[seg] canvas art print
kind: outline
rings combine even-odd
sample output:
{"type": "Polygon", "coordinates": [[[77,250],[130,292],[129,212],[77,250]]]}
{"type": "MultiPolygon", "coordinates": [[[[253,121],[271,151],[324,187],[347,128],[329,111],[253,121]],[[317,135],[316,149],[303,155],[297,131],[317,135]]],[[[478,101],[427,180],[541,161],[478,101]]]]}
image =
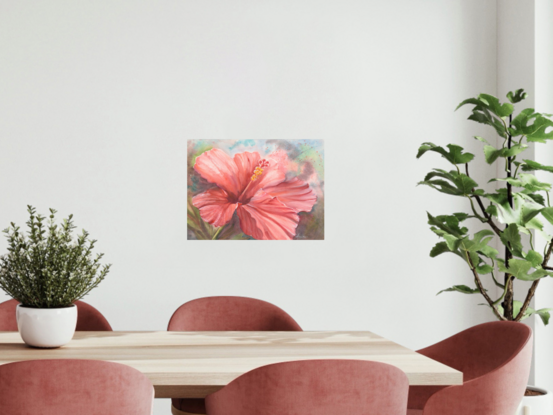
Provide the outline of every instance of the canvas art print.
{"type": "Polygon", "coordinates": [[[188,239],[200,240],[324,240],[324,153],[323,140],[188,140],[188,214],[187,219],[188,239]]]}

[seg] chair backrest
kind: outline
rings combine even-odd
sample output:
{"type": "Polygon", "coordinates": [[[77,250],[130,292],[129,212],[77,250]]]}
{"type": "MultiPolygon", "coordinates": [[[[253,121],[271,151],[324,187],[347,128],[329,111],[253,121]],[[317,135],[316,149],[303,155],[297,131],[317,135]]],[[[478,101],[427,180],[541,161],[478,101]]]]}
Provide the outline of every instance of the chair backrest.
{"type": "Polygon", "coordinates": [[[146,376],[137,370],[128,366],[112,362],[89,360],[74,360],[59,359],[55,360],[43,360],[25,361],[0,365],[0,403],[1,413],[7,415],[26,415],[30,414],[53,415],[95,414],[110,415],[130,414],[137,415],[151,415],[152,411],[154,392],[152,384],[146,376]]]}
{"type": "Polygon", "coordinates": [[[18,331],[16,316],[16,306],[20,303],[16,300],[12,299],[0,303],[0,331],[18,331]]]}
{"type": "Polygon", "coordinates": [[[463,372],[464,382],[479,377],[500,367],[516,357],[533,336],[530,328],[522,323],[503,321],[495,321],[474,326],[440,342],[417,352],[463,372]]]}
{"type": "MultiPolygon", "coordinates": [[[[78,309],[77,331],[112,331],[112,328],[106,318],[95,308],[89,304],[82,301],[76,301],[75,303],[78,309]]],[[[17,300],[13,299],[0,303],[0,331],[18,331],[15,308],[19,303],[17,300]]]]}
{"type": "Polygon", "coordinates": [[[522,323],[510,322],[492,322],[475,326],[427,348],[417,351],[424,355],[463,372],[463,385],[447,386],[411,386],[409,393],[409,409],[424,409],[424,415],[435,415],[446,413],[453,415],[462,414],[485,415],[507,414],[514,413],[524,393],[530,369],[532,350],[532,333],[530,328],[522,323]]]}
{"type": "Polygon", "coordinates": [[[305,360],[273,364],[255,369],[239,377],[219,391],[209,395],[206,399],[207,413],[211,415],[281,415],[286,414],[321,415],[352,414],[363,415],[405,415],[407,411],[408,378],[400,369],[393,366],[377,362],[354,360],[305,360]]]}
{"type": "Polygon", "coordinates": [[[301,331],[301,328],[293,318],[280,308],[270,303],[253,298],[229,296],[216,296],[197,299],[185,303],[176,310],[170,320],[168,327],[168,331],[301,331]]]}

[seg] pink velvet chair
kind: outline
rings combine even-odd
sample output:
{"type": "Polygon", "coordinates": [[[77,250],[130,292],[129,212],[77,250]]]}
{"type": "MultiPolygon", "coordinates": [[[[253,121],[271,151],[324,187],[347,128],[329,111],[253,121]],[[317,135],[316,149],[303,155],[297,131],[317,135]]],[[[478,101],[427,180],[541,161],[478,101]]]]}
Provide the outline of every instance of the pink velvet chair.
{"type": "MultiPolygon", "coordinates": [[[[261,300],[245,297],[223,296],[196,299],[182,305],[175,311],[169,322],[168,331],[301,331],[301,328],[296,321],[283,310],[272,304],[261,300]]],[[[175,415],[206,414],[205,403],[203,399],[172,399],[172,413],[175,415]]]]}
{"type": "Polygon", "coordinates": [[[239,377],[220,390],[206,397],[207,414],[214,415],[333,415],[341,414],[370,415],[406,415],[409,383],[407,377],[400,369],[383,363],[357,360],[307,360],[274,364],[255,369],[239,377]]]}
{"type": "Polygon", "coordinates": [[[446,387],[412,386],[409,392],[408,415],[510,415],[515,413],[526,388],[530,370],[532,351],[532,330],[522,323],[497,321],[478,325],[438,343],[417,352],[463,372],[464,384],[446,387]]]}
{"type": "Polygon", "coordinates": [[[0,414],[5,415],[76,415],[81,414],[100,415],[152,415],[154,389],[148,378],[140,372],[128,366],[112,362],[89,360],[72,360],[58,359],[56,360],[43,360],[25,361],[0,365],[0,414]]]}
{"type": "MultiPolygon", "coordinates": [[[[94,307],[82,301],[76,301],[75,303],[78,309],[77,331],[112,331],[112,328],[106,318],[94,307]]],[[[0,331],[18,331],[15,310],[19,302],[13,299],[0,303],[0,331]]]]}

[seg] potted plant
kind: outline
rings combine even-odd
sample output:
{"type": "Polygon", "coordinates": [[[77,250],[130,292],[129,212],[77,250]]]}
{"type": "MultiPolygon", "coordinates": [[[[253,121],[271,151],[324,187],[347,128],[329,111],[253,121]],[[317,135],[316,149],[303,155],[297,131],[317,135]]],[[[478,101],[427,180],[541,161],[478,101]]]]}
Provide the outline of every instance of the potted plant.
{"type": "MultiPolygon", "coordinates": [[[[553,166],[546,166],[524,157],[524,153],[529,147],[529,143],[545,143],[553,138],[553,122],[550,115],[535,112],[532,108],[523,109],[515,115],[513,106],[526,98],[526,93],[520,89],[506,94],[509,102],[501,103],[496,97],[486,94],[463,101],[457,108],[467,105],[472,106],[472,111],[468,119],[490,126],[493,134],[500,137],[501,145],[498,149],[492,144],[496,139],[489,140],[478,136],[474,138],[483,143],[483,156],[488,164],[497,164],[497,172],[501,171],[500,177],[490,177],[489,182],[494,182],[497,186],[495,191],[489,192],[481,188],[470,175],[470,165],[475,156],[454,143],[443,147],[427,142],[420,146],[417,159],[428,152],[438,153],[454,166],[452,170],[434,169],[418,184],[427,185],[442,193],[467,199],[468,213],[464,212],[434,216],[428,212],[428,222],[433,232],[443,239],[432,248],[429,256],[434,257],[444,253],[457,254],[467,265],[475,285],[460,284],[444,289],[439,294],[446,291],[481,295],[497,319],[519,322],[535,314],[547,325],[550,318],[550,309],[533,310],[530,304],[541,279],[553,275],[553,268],[550,264],[553,248],[553,239],[544,229],[544,220],[553,224],[553,209],[550,198],[551,183],[539,181],[531,172],[539,170],[553,173],[553,166]],[[514,279],[528,282],[521,301],[515,300],[514,279]],[[486,279],[488,284],[498,286],[500,294],[495,296],[483,286],[486,279]],[[470,219],[478,231],[471,233],[466,225],[470,219]],[[539,249],[536,234],[540,235],[546,243],[539,249]],[[497,239],[502,247],[500,253],[491,243],[497,239]]],[[[532,414],[550,413],[553,408],[551,393],[539,396],[525,397],[522,406],[533,405],[532,414]],[[545,412],[540,412],[541,401],[545,401],[545,412]]],[[[535,394],[535,388],[529,387],[528,395],[535,394]]]]}
{"type": "Polygon", "coordinates": [[[45,216],[37,215],[35,207],[28,206],[29,217],[27,236],[13,223],[4,231],[8,241],[8,253],[0,257],[0,287],[10,296],[20,302],[16,311],[18,327],[23,340],[30,346],[50,348],[62,346],[70,341],[75,331],[77,320],[77,308],[73,303],[87,294],[103,280],[109,271],[111,265],[102,266],[99,262],[104,254],[99,254],[93,257],[92,253],[96,240],[89,240],[89,235],[85,230],[73,240],[72,234],[74,227],[71,214],[60,226],[55,223],[56,210],[50,209],[49,221],[45,221],[45,216]]]}

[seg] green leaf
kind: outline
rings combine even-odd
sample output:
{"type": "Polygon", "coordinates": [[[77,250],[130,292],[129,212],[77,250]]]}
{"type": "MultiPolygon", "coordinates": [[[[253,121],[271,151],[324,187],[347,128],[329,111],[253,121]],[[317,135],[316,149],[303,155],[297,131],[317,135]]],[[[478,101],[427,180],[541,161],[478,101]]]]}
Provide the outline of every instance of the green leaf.
{"type": "Polygon", "coordinates": [[[453,251],[457,250],[461,242],[461,240],[449,234],[445,233],[442,236],[444,239],[448,247],[451,251],[453,251]]]}
{"type": "Polygon", "coordinates": [[[418,185],[425,185],[433,188],[439,192],[456,196],[463,196],[462,192],[452,185],[444,180],[426,180],[418,183],[418,185]]]}
{"type": "Polygon", "coordinates": [[[509,131],[513,137],[525,135],[528,142],[539,142],[544,143],[548,140],[553,139],[553,130],[550,129],[553,127],[553,121],[545,114],[534,112],[534,108],[528,108],[521,111],[512,121],[509,131]]]}
{"type": "MultiPolygon", "coordinates": [[[[539,315],[545,326],[549,323],[550,315],[551,308],[544,308],[539,310],[535,310],[529,306],[520,320],[524,320],[535,314],[539,315]]],[[[520,312],[523,304],[522,302],[515,300],[513,302],[513,314],[516,318],[520,312]]]]}
{"type": "Polygon", "coordinates": [[[501,205],[507,202],[508,199],[507,194],[507,190],[505,189],[498,189],[497,193],[488,193],[484,194],[484,198],[485,197],[498,205],[501,205]]]}
{"type": "MultiPolygon", "coordinates": [[[[536,203],[524,194],[518,193],[513,193],[513,207],[511,207],[507,200],[506,200],[499,204],[499,200],[496,201],[499,210],[498,214],[498,218],[501,223],[509,224],[512,223],[516,224],[523,228],[535,229],[541,228],[541,223],[534,218],[540,213],[543,207],[536,203]]],[[[520,231],[527,233],[524,229],[520,229],[520,231]]]]}
{"type": "Polygon", "coordinates": [[[491,95],[485,94],[480,94],[478,98],[481,102],[487,103],[487,108],[493,113],[499,117],[504,118],[512,114],[514,110],[513,104],[507,103],[501,104],[499,100],[495,97],[491,95]]]}
{"type": "Polygon", "coordinates": [[[529,145],[523,144],[516,144],[512,146],[510,147],[512,148],[505,148],[500,150],[501,152],[500,156],[503,157],[512,157],[517,155],[521,153],[527,149],[529,145]]]}
{"type": "Polygon", "coordinates": [[[475,268],[478,273],[478,274],[485,275],[490,273],[493,271],[493,267],[491,265],[484,263],[485,264],[475,267],[475,268]]]}
{"type": "Polygon", "coordinates": [[[511,133],[513,137],[530,134],[534,131],[532,127],[528,127],[528,123],[534,119],[537,115],[532,108],[528,108],[523,110],[515,117],[513,119],[511,123],[510,133],[511,133]]]}
{"type": "Polygon", "coordinates": [[[490,144],[485,138],[478,136],[474,136],[475,139],[484,143],[488,145],[490,145],[490,144]]]}
{"type": "Polygon", "coordinates": [[[550,318],[550,311],[553,310],[552,308],[542,308],[544,309],[537,310],[536,309],[535,314],[538,314],[542,320],[542,321],[544,325],[548,325],[550,318]]]}
{"type": "MultiPolygon", "coordinates": [[[[516,318],[520,312],[520,311],[522,307],[523,303],[517,300],[513,300],[513,316],[516,318]]],[[[529,307],[528,307],[525,313],[521,319],[522,320],[523,320],[529,317],[533,314],[534,310],[529,307]]]]}
{"type": "Polygon", "coordinates": [[[472,114],[467,118],[470,120],[487,125],[493,127],[500,136],[506,138],[507,134],[505,127],[502,121],[492,116],[487,109],[483,108],[474,108],[472,114]]]}
{"type": "Polygon", "coordinates": [[[470,153],[463,153],[463,148],[457,145],[451,144],[447,145],[449,152],[442,147],[429,142],[421,144],[416,158],[419,158],[428,151],[433,151],[439,153],[451,163],[456,165],[457,164],[464,164],[470,162],[474,157],[474,155],[470,153]]]}
{"type": "Polygon", "coordinates": [[[478,184],[472,179],[468,176],[462,173],[457,173],[454,178],[453,181],[459,190],[461,192],[465,195],[467,195],[471,193],[474,188],[478,186],[478,184]]]}
{"type": "Polygon", "coordinates": [[[486,163],[491,164],[496,161],[500,154],[501,150],[499,150],[494,147],[489,145],[485,145],[483,149],[485,157],[486,163]]]}
{"type": "Polygon", "coordinates": [[[523,91],[525,90],[523,89],[517,89],[514,93],[511,91],[507,93],[507,97],[511,103],[515,104],[516,103],[520,102],[525,99],[526,99],[527,95],[527,93],[523,91]]]}
{"type": "Polygon", "coordinates": [[[543,278],[544,277],[550,275],[550,273],[540,267],[537,269],[532,273],[528,275],[524,278],[520,278],[521,280],[532,281],[543,278]]]}
{"type": "Polygon", "coordinates": [[[449,172],[439,169],[432,169],[434,170],[426,175],[424,181],[419,182],[418,184],[427,185],[443,193],[458,196],[465,196],[472,193],[472,189],[478,186],[476,182],[466,175],[453,170],[449,172]],[[442,178],[447,180],[436,179],[436,177],[442,178]]]}
{"type": "Polygon", "coordinates": [[[491,236],[495,235],[493,231],[485,229],[480,231],[475,234],[474,239],[476,242],[480,242],[483,238],[487,236],[491,236]]]}
{"type": "Polygon", "coordinates": [[[542,278],[551,274],[549,272],[544,270],[539,266],[532,273],[528,273],[532,267],[532,265],[528,260],[514,258],[509,260],[509,266],[505,267],[504,261],[498,259],[499,271],[508,273],[514,276],[518,279],[525,281],[534,281],[542,278]]]}
{"type": "Polygon", "coordinates": [[[484,146],[483,150],[487,164],[491,164],[496,161],[499,156],[505,158],[509,157],[513,157],[525,151],[529,147],[525,144],[515,144],[510,148],[506,148],[496,149],[495,147],[488,145],[484,146]]]}
{"type": "Polygon", "coordinates": [[[501,233],[500,238],[504,245],[508,246],[510,250],[513,254],[518,256],[522,256],[522,246],[521,237],[518,228],[517,224],[513,223],[507,226],[505,230],[501,233]]]}
{"type": "Polygon", "coordinates": [[[476,98],[470,98],[465,100],[459,104],[456,110],[465,105],[470,104],[474,105],[473,114],[475,111],[488,112],[490,111],[494,114],[501,118],[504,118],[512,114],[514,108],[512,104],[508,103],[501,104],[497,98],[491,95],[487,94],[481,94],[476,98]]]}
{"type": "Polygon", "coordinates": [[[469,104],[475,105],[476,107],[480,107],[484,104],[481,101],[476,98],[468,98],[463,101],[457,106],[455,110],[457,110],[463,106],[469,104]]]}
{"type": "Polygon", "coordinates": [[[479,252],[487,257],[492,259],[496,259],[497,255],[499,255],[499,252],[494,248],[488,245],[485,246],[479,250],[479,252]]]}
{"type": "Polygon", "coordinates": [[[527,196],[533,200],[535,202],[543,206],[545,206],[545,200],[543,196],[537,193],[528,193],[527,196]]]}
{"type": "Polygon", "coordinates": [[[451,252],[448,246],[445,242],[438,242],[432,249],[430,252],[430,257],[434,258],[442,254],[447,252],[451,252]]]}
{"type": "Polygon", "coordinates": [[[548,140],[553,139],[553,130],[550,128],[553,127],[553,121],[544,117],[540,115],[535,120],[533,125],[534,131],[526,136],[528,142],[537,142],[544,143],[548,140]]]}
{"type": "Polygon", "coordinates": [[[551,190],[551,186],[549,183],[541,182],[537,179],[535,175],[531,174],[520,173],[517,179],[511,177],[495,179],[490,180],[490,182],[498,181],[502,181],[507,182],[513,186],[517,187],[521,187],[531,192],[542,191],[547,191],[551,190]]]}
{"type": "Polygon", "coordinates": [[[525,225],[530,222],[541,212],[543,208],[541,206],[537,208],[536,208],[533,203],[532,205],[523,205],[521,210],[522,216],[522,224],[525,225]]]}
{"type": "MultiPolygon", "coordinates": [[[[473,239],[465,238],[460,240],[459,248],[463,251],[471,253],[484,252],[488,253],[490,252],[488,243],[492,240],[493,232],[488,230],[482,230],[474,235],[473,239]]],[[[481,260],[479,256],[477,256],[473,258],[472,257],[474,266],[478,266],[481,260]]]]}
{"type": "Polygon", "coordinates": [[[514,258],[509,260],[508,267],[507,271],[512,275],[519,279],[526,279],[528,272],[532,267],[532,265],[529,261],[522,259],[518,259],[514,258]]]}
{"type": "Polygon", "coordinates": [[[498,213],[497,206],[491,204],[486,208],[486,212],[491,215],[495,217],[499,216],[498,215],[498,213]]]}
{"type": "Polygon", "coordinates": [[[471,216],[463,212],[455,212],[457,213],[453,213],[453,217],[454,216],[459,220],[457,221],[461,222],[465,220],[471,216]]]}
{"type": "Polygon", "coordinates": [[[533,267],[536,267],[541,266],[542,262],[543,262],[543,258],[541,254],[533,250],[529,250],[527,254],[526,255],[525,259],[530,262],[533,267]]]}
{"type": "Polygon", "coordinates": [[[553,172],[553,166],[546,166],[532,160],[528,160],[524,159],[524,164],[522,164],[522,170],[525,171],[533,171],[538,170],[550,172],[553,172]]]}
{"type": "Polygon", "coordinates": [[[542,209],[541,213],[546,220],[552,224],[553,224],[553,207],[548,207],[543,209],[542,209]]]}
{"type": "Polygon", "coordinates": [[[451,235],[460,238],[464,237],[464,236],[468,231],[467,227],[459,228],[459,221],[457,217],[453,215],[443,215],[436,217],[427,212],[428,222],[429,225],[434,226],[451,235]]]}
{"type": "Polygon", "coordinates": [[[452,251],[448,248],[448,246],[446,242],[438,242],[432,249],[430,253],[430,257],[435,257],[440,255],[444,253],[450,252],[459,256],[463,259],[464,259],[458,250],[452,251]]]}
{"type": "Polygon", "coordinates": [[[478,288],[473,289],[465,285],[455,285],[451,287],[440,291],[436,294],[438,295],[444,292],[459,292],[465,294],[479,294],[480,292],[478,288]]]}

